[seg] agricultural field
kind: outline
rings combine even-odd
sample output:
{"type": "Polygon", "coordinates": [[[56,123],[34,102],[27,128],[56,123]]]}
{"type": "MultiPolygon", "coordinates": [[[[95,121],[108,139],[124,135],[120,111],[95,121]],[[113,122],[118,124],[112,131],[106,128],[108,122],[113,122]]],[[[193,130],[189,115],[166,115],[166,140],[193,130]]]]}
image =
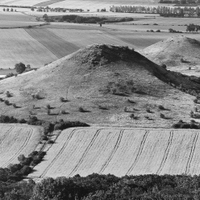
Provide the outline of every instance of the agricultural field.
{"type": "Polygon", "coordinates": [[[199,136],[199,131],[193,130],[154,129],[139,129],[119,128],[115,127],[111,128],[94,128],[81,128],[69,129],[62,131],[56,141],[48,151],[44,161],[35,167],[35,172],[29,176],[34,177],[38,177],[42,178],[47,177],[54,177],[65,176],[70,177],[79,174],[82,176],[86,176],[93,173],[106,174],[113,174],[117,176],[147,174],[193,174],[199,174],[200,170],[199,165],[199,161],[200,157],[199,152],[200,141],[199,136]]]}
{"type": "Polygon", "coordinates": [[[0,68],[6,69],[7,68],[14,68],[15,64],[19,62],[23,62],[26,64],[30,64],[32,68],[33,67],[40,67],[46,63],[53,61],[57,59],[57,57],[43,45],[35,39],[28,34],[24,29],[1,29],[0,32],[0,41],[1,45],[0,50],[0,55],[1,63],[0,68]]]}
{"type": "Polygon", "coordinates": [[[100,0],[58,0],[31,0],[33,1],[27,0],[2,0],[1,3],[1,5],[5,5],[30,6],[46,6],[57,7],[74,8],[89,9],[94,10],[98,9],[105,8],[109,9],[110,6],[115,5],[124,5],[143,4],[150,4],[150,5],[159,3],[158,2],[158,0],[152,0],[154,1],[148,0],[142,0],[144,1],[136,0],[132,1],[128,0],[124,0],[123,3],[121,1],[117,0],[109,0],[111,1],[104,0],[100,1],[100,0]]]}
{"type": "Polygon", "coordinates": [[[14,164],[19,163],[17,159],[20,154],[24,154],[26,156],[30,153],[35,150],[38,145],[39,142],[41,137],[42,131],[39,127],[33,126],[14,124],[0,124],[0,167],[6,168],[9,164],[14,164]]]}

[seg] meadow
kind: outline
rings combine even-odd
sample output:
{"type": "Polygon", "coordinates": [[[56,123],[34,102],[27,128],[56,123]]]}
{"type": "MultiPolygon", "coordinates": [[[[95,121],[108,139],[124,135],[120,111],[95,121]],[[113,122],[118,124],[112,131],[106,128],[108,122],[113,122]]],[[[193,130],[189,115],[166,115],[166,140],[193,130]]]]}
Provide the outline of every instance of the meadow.
{"type": "Polygon", "coordinates": [[[48,151],[44,161],[35,167],[35,172],[29,176],[34,177],[38,177],[42,178],[47,177],[55,177],[64,176],[71,177],[77,174],[84,176],[94,173],[103,174],[113,174],[117,176],[147,174],[156,174],[160,175],[167,174],[184,174],[191,175],[199,173],[199,162],[200,157],[199,152],[199,132],[196,130],[192,130],[154,129],[142,129],[114,128],[90,128],[82,128],[68,129],[61,132],[54,144],[48,151]]]}

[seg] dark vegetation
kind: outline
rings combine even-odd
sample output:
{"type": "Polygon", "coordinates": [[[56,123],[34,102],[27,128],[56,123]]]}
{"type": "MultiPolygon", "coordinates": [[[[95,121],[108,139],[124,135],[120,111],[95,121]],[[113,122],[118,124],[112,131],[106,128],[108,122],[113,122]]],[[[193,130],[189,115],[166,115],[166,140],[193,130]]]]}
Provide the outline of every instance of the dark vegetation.
{"type": "MultiPolygon", "coordinates": [[[[34,181],[30,180],[26,182],[16,182],[8,183],[2,180],[2,175],[1,180],[0,194],[1,200],[45,200],[43,199],[52,200],[105,200],[155,200],[196,200],[200,198],[200,176],[172,175],[162,175],[164,176],[154,175],[126,176],[120,178],[113,175],[104,175],[92,174],[86,177],[81,177],[77,175],[71,178],[59,177],[55,179],[51,178],[47,178],[36,184],[34,181]]],[[[0,173],[2,173],[1,169],[0,173]]]]}
{"type": "Polygon", "coordinates": [[[185,122],[181,120],[180,121],[174,124],[173,125],[172,127],[174,128],[185,129],[183,128],[188,129],[200,129],[200,123],[193,120],[192,120],[189,122],[185,122]]]}
{"type": "Polygon", "coordinates": [[[188,6],[183,7],[179,6],[175,7],[165,6],[159,6],[155,7],[151,6],[147,7],[149,6],[112,6],[111,8],[110,6],[110,11],[115,12],[135,13],[139,13],[154,14],[159,14],[160,16],[167,17],[200,17],[200,8],[198,7],[192,7],[188,6]]]}
{"type": "Polygon", "coordinates": [[[104,24],[105,23],[115,23],[120,22],[133,21],[134,19],[130,17],[118,18],[120,17],[95,17],[89,16],[85,17],[77,15],[73,15],[55,16],[48,16],[46,13],[43,17],[44,20],[48,22],[53,22],[57,21],[61,22],[78,23],[87,23],[91,24],[98,23],[104,24]]]}

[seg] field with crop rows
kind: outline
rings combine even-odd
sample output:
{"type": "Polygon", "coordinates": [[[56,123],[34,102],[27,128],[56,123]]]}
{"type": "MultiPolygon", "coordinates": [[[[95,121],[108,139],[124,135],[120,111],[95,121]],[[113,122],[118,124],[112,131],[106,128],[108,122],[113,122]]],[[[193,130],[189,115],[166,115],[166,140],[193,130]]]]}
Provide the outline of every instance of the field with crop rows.
{"type": "Polygon", "coordinates": [[[180,174],[184,173],[189,174],[200,174],[200,153],[199,155],[200,146],[199,131],[194,130],[146,129],[110,128],[78,128],[76,129],[69,129],[62,132],[56,141],[47,153],[43,162],[36,166],[36,171],[30,176],[35,177],[46,177],[73,176],[79,173],[82,177],[92,173],[106,174],[110,173],[118,176],[144,174],[180,174]]]}
{"type": "Polygon", "coordinates": [[[0,124],[0,167],[6,167],[10,164],[14,164],[18,163],[17,157],[21,154],[23,154],[26,156],[33,151],[34,151],[38,144],[41,137],[41,131],[39,128],[31,126],[26,125],[12,124],[0,124]]]}

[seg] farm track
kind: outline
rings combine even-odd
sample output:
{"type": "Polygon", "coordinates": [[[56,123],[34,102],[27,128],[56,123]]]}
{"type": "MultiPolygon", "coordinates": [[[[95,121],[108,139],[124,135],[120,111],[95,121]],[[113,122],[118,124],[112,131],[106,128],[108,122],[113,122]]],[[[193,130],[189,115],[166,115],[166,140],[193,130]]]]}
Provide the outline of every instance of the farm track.
{"type": "Polygon", "coordinates": [[[82,163],[84,159],[93,145],[95,141],[99,135],[99,134],[102,129],[98,129],[100,130],[97,130],[93,137],[91,141],[84,152],[77,164],[74,168],[69,175],[70,177],[75,171],[76,173],[76,171],[82,163]]]}
{"type": "Polygon", "coordinates": [[[144,148],[145,143],[149,134],[149,130],[148,129],[145,133],[141,142],[140,145],[138,152],[134,161],[130,168],[128,170],[126,174],[126,175],[130,175],[131,171],[133,170],[139,159],[140,155],[141,155],[144,148]]]}
{"type": "Polygon", "coordinates": [[[165,150],[163,158],[159,167],[156,173],[156,174],[160,174],[163,168],[168,157],[171,145],[172,145],[174,133],[173,131],[170,131],[170,133],[167,146],[165,150]]]}
{"type": "Polygon", "coordinates": [[[59,158],[59,155],[60,157],[62,153],[63,153],[69,142],[72,138],[76,130],[75,128],[70,134],[60,150],[55,156],[50,165],[47,166],[47,167],[43,172],[40,177],[44,177],[48,171],[54,164],[59,158]]]}
{"type": "Polygon", "coordinates": [[[115,154],[119,147],[123,136],[124,130],[121,130],[117,140],[114,148],[111,153],[109,157],[104,164],[99,172],[101,175],[103,172],[109,164],[115,154]]]}
{"type": "MultiPolygon", "coordinates": [[[[28,135],[25,140],[21,146],[18,150],[18,151],[14,153],[14,155],[1,167],[5,167],[9,164],[7,163],[12,163],[13,160],[16,159],[17,155],[21,155],[20,154],[24,149],[27,145],[30,140],[31,137],[33,133],[33,129],[31,129],[28,133],[28,135]]],[[[19,132],[22,130],[21,128],[19,132]]]]}
{"type": "Polygon", "coordinates": [[[196,132],[193,140],[191,149],[187,163],[185,171],[185,174],[189,174],[192,160],[194,156],[194,154],[196,147],[197,142],[199,137],[199,133],[197,131],[197,134],[196,132]]]}

